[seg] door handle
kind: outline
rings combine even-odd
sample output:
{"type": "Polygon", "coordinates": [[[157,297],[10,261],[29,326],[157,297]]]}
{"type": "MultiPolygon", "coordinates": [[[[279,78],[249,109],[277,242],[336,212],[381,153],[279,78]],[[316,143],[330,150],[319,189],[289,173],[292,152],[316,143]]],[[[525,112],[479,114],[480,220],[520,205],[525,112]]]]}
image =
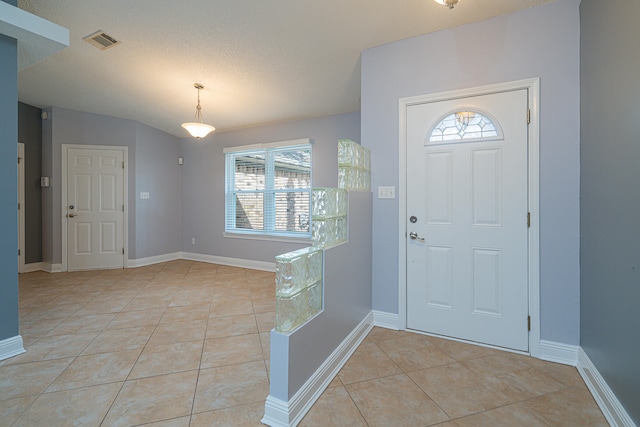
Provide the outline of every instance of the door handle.
{"type": "Polygon", "coordinates": [[[409,237],[413,240],[416,240],[420,242],[425,242],[425,239],[418,236],[417,232],[413,231],[409,233],[409,237]]]}
{"type": "Polygon", "coordinates": [[[77,215],[73,213],[70,213],[66,216],[69,218],[74,218],[76,215],[77,217],[77,215]]]}

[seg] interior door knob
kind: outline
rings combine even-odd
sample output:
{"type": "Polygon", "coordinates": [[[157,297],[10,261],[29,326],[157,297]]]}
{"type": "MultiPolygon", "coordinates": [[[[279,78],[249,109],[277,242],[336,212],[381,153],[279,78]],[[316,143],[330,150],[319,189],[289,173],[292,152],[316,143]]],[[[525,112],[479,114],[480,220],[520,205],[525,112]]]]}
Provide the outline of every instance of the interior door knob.
{"type": "Polygon", "coordinates": [[[76,216],[77,216],[77,215],[73,213],[69,213],[67,216],[70,218],[72,218],[76,216]]]}
{"type": "Polygon", "coordinates": [[[425,242],[425,239],[418,236],[417,232],[413,231],[411,232],[410,232],[409,236],[412,240],[416,240],[420,242],[425,242]]]}

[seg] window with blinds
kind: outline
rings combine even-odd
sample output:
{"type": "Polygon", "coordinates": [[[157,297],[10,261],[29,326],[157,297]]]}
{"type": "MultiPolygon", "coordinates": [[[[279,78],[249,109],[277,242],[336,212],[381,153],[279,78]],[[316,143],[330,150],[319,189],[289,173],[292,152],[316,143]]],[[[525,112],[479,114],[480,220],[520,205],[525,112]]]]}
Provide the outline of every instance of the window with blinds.
{"type": "Polygon", "coordinates": [[[230,148],[225,149],[226,173],[226,198],[225,205],[226,219],[225,232],[309,238],[311,234],[310,229],[311,175],[311,145],[308,139],[230,148]]]}

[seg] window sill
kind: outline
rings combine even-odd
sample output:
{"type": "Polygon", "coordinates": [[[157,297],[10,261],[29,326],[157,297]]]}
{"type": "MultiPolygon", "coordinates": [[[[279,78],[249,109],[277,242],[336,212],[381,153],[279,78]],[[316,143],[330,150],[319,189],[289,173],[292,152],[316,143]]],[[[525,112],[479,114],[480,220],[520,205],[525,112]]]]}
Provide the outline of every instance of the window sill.
{"type": "Polygon", "coordinates": [[[240,239],[255,240],[263,241],[280,242],[302,244],[311,244],[313,243],[311,238],[299,238],[283,236],[261,235],[256,235],[240,233],[236,233],[224,232],[223,235],[224,238],[240,239]]]}

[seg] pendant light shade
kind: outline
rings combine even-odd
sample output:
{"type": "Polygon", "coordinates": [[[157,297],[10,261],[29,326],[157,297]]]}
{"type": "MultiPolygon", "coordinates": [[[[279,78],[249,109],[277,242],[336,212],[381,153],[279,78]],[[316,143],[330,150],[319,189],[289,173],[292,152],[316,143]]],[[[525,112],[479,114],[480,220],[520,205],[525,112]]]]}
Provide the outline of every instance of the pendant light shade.
{"type": "Polygon", "coordinates": [[[203,123],[200,101],[199,93],[201,89],[205,89],[203,85],[199,83],[195,83],[194,86],[198,91],[196,111],[194,121],[192,122],[183,123],[182,126],[184,128],[194,137],[199,140],[215,130],[214,127],[203,123]]]}
{"type": "Polygon", "coordinates": [[[448,6],[451,9],[453,9],[455,5],[460,1],[458,0],[434,0],[436,3],[448,6]]]}

